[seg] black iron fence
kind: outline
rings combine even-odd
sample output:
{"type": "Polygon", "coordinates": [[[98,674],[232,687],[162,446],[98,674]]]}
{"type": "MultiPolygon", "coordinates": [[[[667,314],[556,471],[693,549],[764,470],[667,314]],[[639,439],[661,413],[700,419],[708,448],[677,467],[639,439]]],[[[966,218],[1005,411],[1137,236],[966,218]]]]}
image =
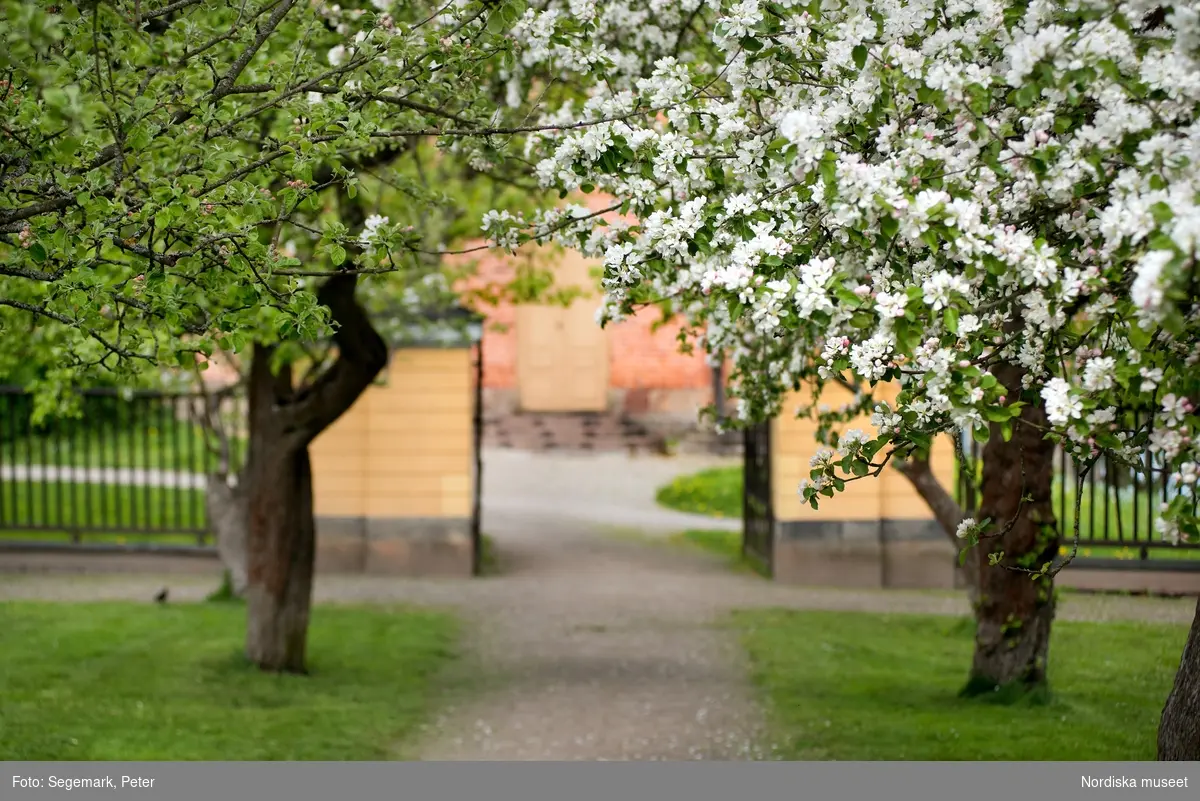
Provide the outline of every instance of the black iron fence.
{"type": "Polygon", "coordinates": [[[774,517],[771,474],[771,435],[772,421],[767,421],[743,430],[743,555],[759,564],[769,575],[773,572],[774,538],[774,517]]]}
{"type": "MultiPolygon", "coordinates": [[[[1156,529],[1155,522],[1160,505],[1177,496],[1182,489],[1147,455],[1143,469],[1136,470],[1101,457],[1084,478],[1079,504],[1079,521],[1080,557],[1124,561],[1138,561],[1150,558],[1186,559],[1200,570],[1200,543],[1174,543],[1164,540],[1156,529]]],[[[1069,545],[1074,536],[1077,498],[1077,474],[1071,460],[1060,450],[1056,457],[1053,499],[1054,510],[1064,542],[1069,545]]],[[[971,467],[958,464],[957,499],[967,510],[976,510],[980,499],[977,485],[982,476],[981,444],[965,436],[963,451],[969,458],[971,467]],[[971,468],[976,472],[976,482],[969,481],[971,468]]]]}
{"type": "Polygon", "coordinates": [[[82,415],[57,417],[34,423],[34,398],[21,388],[0,387],[0,541],[31,541],[75,544],[212,546],[205,504],[207,477],[221,466],[223,449],[217,432],[223,432],[230,469],[238,470],[245,451],[245,412],[243,396],[231,393],[211,396],[150,391],[87,390],[80,399],[82,415]]]}

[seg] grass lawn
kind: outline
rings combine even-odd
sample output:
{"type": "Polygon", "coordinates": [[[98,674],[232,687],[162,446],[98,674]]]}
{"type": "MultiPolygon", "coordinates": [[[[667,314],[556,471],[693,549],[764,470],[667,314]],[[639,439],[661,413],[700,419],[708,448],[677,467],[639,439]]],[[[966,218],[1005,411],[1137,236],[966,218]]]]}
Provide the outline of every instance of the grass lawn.
{"type": "Polygon", "coordinates": [[[171,534],[172,530],[186,532],[205,528],[205,492],[199,489],[60,482],[0,481],[0,538],[29,540],[44,539],[62,541],[70,539],[70,533],[79,524],[102,530],[95,534],[83,532],[84,541],[152,541],[197,544],[194,534],[171,534]],[[162,530],[168,534],[139,534],[138,530],[148,528],[162,530]]]}
{"type": "Polygon", "coordinates": [[[743,478],[741,466],[731,466],[706,469],[695,473],[677,477],[657,490],[656,499],[660,505],[676,510],[720,518],[740,518],[742,514],[742,498],[743,478]]]}
{"type": "Polygon", "coordinates": [[[1187,633],[1186,625],[1056,622],[1050,662],[1051,700],[1041,705],[1022,703],[1004,705],[984,699],[958,699],[971,660],[973,625],[968,619],[927,616],[767,610],[736,613],[732,622],[740,630],[751,661],[754,679],[767,703],[774,737],[784,760],[1154,760],[1157,722],[1173,681],[1187,633]]]}
{"type": "Polygon", "coordinates": [[[314,609],[309,644],[310,677],[267,675],[248,666],[241,657],[246,611],[236,604],[150,605],[119,603],[60,604],[20,602],[0,606],[0,760],[366,760],[396,758],[396,748],[431,716],[431,696],[456,652],[457,622],[445,614],[422,611],[323,607],[314,609]]]}
{"type": "MultiPolygon", "coordinates": [[[[722,518],[740,518],[742,514],[742,495],[743,479],[741,466],[708,469],[679,477],[658,489],[656,499],[660,505],[676,510],[722,518]]],[[[1140,559],[1139,548],[1116,544],[1092,545],[1088,541],[1093,534],[1103,538],[1105,530],[1114,541],[1119,529],[1129,538],[1135,529],[1135,507],[1132,495],[1119,496],[1111,491],[1106,501],[1102,486],[1093,494],[1085,490],[1080,509],[1080,547],[1078,557],[1129,559],[1140,559]],[[1109,516],[1107,530],[1105,526],[1106,509],[1109,516]]],[[[1056,481],[1054,514],[1063,516],[1064,538],[1073,538],[1074,512],[1074,490],[1070,488],[1061,496],[1056,481]],[[1060,513],[1060,497],[1065,501],[1065,516],[1060,513]]],[[[1149,558],[1186,559],[1200,559],[1200,548],[1150,547],[1149,558]]],[[[1144,490],[1137,501],[1136,516],[1139,541],[1144,541],[1152,528],[1146,521],[1148,497],[1144,490]]],[[[1069,546],[1062,551],[1065,555],[1069,546]]]]}

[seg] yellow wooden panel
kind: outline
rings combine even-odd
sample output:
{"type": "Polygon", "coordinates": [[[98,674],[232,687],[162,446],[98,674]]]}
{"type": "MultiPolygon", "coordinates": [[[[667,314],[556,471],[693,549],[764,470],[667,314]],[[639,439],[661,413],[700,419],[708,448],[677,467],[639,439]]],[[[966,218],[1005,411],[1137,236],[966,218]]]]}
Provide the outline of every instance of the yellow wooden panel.
{"type": "Polygon", "coordinates": [[[393,495],[368,499],[364,508],[365,515],[369,517],[438,517],[445,516],[442,511],[443,503],[440,495],[393,495]]]}
{"type": "Polygon", "coordinates": [[[808,458],[800,457],[772,457],[772,478],[774,510],[776,518],[782,520],[870,520],[880,518],[880,485],[876,479],[866,478],[848,483],[845,490],[831,498],[822,498],[818,509],[814,510],[804,502],[798,491],[800,482],[808,476],[810,468],[808,458]]]}
{"type": "Polygon", "coordinates": [[[469,517],[472,510],[472,499],[468,494],[464,493],[443,496],[441,506],[441,510],[442,516],[449,517],[469,517]]]}
{"type": "Polygon", "coordinates": [[[395,393],[417,390],[421,392],[452,393],[470,394],[472,390],[471,377],[466,371],[444,373],[428,373],[398,376],[388,387],[373,387],[369,395],[364,395],[361,401],[365,406],[375,407],[379,404],[386,404],[395,393]]]}
{"type": "Polygon", "coordinates": [[[411,454],[434,454],[471,452],[472,439],[470,431],[451,432],[406,431],[402,432],[381,432],[371,443],[367,453],[384,453],[392,451],[411,454]]]}
{"type": "Polygon", "coordinates": [[[380,389],[403,385],[403,379],[420,376],[470,375],[472,358],[469,349],[458,348],[454,349],[413,350],[397,351],[393,356],[381,383],[380,389]]]}
{"type": "Polygon", "coordinates": [[[363,453],[364,464],[371,463],[377,468],[392,463],[403,464],[411,461],[433,459],[457,459],[463,463],[472,461],[472,439],[469,432],[381,432],[363,453]]]}
{"type": "Polygon", "coordinates": [[[333,473],[341,473],[362,474],[365,470],[365,456],[363,449],[351,450],[342,448],[319,451],[310,450],[310,457],[314,474],[333,473]]]}
{"type": "Polygon", "coordinates": [[[393,492],[414,495],[428,494],[440,496],[443,492],[442,480],[444,476],[438,475],[389,474],[369,474],[367,478],[371,496],[376,497],[380,495],[381,490],[388,494],[393,492]]]}
{"type": "Polygon", "coordinates": [[[363,474],[343,474],[328,472],[322,472],[313,476],[314,486],[323,491],[334,491],[362,495],[366,495],[367,479],[363,474]]]}
{"type": "Polygon", "coordinates": [[[381,415],[408,415],[426,413],[447,412],[460,410],[468,415],[473,407],[473,395],[464,388],[452,390],[440,389],[435,390],[419,387],[411,387],[390,394],[377,396],[371,400],[369,407],[371,421],[381,415]]]}
{"type": "MultiPolygon", "coordinates": [[[[816,422],[810,418],[796,418],[788,414],[776,419],[773,440],[775,513],[778,519],[823,519],[862,520],[883,518],[894,519],[928,519],[933,515],[905,477],[892,467],[885,468],[880,475],[848,483],[845,491],[832,498],[823,498],[817,511],[803,503],[796,491],[799,483],[809,472],[808,459],[822,446],[815,440],[816,422]]],[[[953,448],[948,438],[943,437],[935,445],[933,455],[934,472],[951,492],[953,477],[953,448]]],[[[851,401],[854,395],[839,385],[828,385],[817,402],[835,408],[851,401]]],[[[869,434],[875,433],[868,413],[838,426],[839,431],[858,428],[869,434]]],[[[889,384],[876,386],[870,392],[880,401],[893,401],[899,390],[898,386],[889,384]]],[[[802,391],[788,398],[783,408],[789,410],[812,404],[811,394],[802,391]]]]}
{"type": "Polygon", "coordinates": [[[437,431],[449,432],[472,428],[473,416],[469,409],[445,409],[415,411],[409,413],[392,411],[378,412],[373,415],[370,435],[367,439],[377,436],[382,432],[437,431]]]}
{"type": "MultiPolygon", "coordinates": [[[[816,440],[816,422],[809,417],[799,418],[787,413],[773,421],[772,440],[772,480],[775,518],[782,520],[871,520],[880,518],[882,482],[877,478],[865,478],[847,483],[845,490],[831,498],[821,497],[818,510],[813,510],[798,493],[799,483],[809,475],[811,457],[824,446],[816,440]]],[[[836,384],[825,389],[819,401],[836,408],[852,399],[852,394],[836,384]]],[[[811,403],[811,393],[800,392],[786,399],[783,408],[788,411],[811,403]]],[[[838,426],[841,431],[857,428],[872,432],[868,418],[859,418],[838,426]]]]}
{"type": "Polygon", "coordinates": [[[441,488],[444,496],[459,494],[466,495],[470,490],[471,479],[468,472],[464,471],[462,473],[454,474],[449,474],[441,476],[441,488]]]}
{"type": "Polygon", "coordinates": [[[472,463],[469,453],[465,450],[459,453],[429,452],[416,454],[405,451],[398,451],[369,453],[365,461],[367,475],[373,476],[385,474],[411,476],[412,475],[469,475],[472,463]]]}
{"type": "Polygon", "coordinates": [[[569,307],[523,305],[516,308],[517,360],[517,375],[519,402],[522,410],[549,412],[584,411],[603,411],[607,408],[609,343],[605,332],[594,322],[595,300],[578,300],[569,307]]]}
{"type": "Polygon", "coordinates": [[[473,439],[469,431],[451,432],[410,432],[380,432],[377,436],[362,453],[365,465],[368,459],[378,467],[381,462],[401,462],[430,458],[440,458],[447,457],[460,459],[464,463],[471,461],[473,439]]]}
{"type": "Polygon", "coordinates": [[[905,520],[920,520],[933,518],[928,506],[914,490],[907,494],[886,498],[883,505],[882,516],[888,519],[905,520]]]}
{"type": "MultiPolygon", "coordinates": [[[[884,484],[882,507],[882,515],[889,519],[929,519],[933,517],[931,510],[905,476],[897,470],[888,468],[880,477],[884,484]]],[[[946,436],[942,436],[935,442],[931,458],[933,473],[948,493],[954,494],[954,455],[952,441],[946,436]]]]}
{"type": "Polygon", "coordinates": [[[443,366],[468,364],[471,358],[468,348],[405,348],[394,351],[391,358],[390,366],[402,366],[406,367],[419,366],[438,368],[443,366]]]}
{"type": "Polygon", "coordinates": [[[326,492],[315,486],[314,491],[314,514],[321,516],[352,517],[362,516],[365,512],[367,504],[363,497],[341,493],[331,492],[326,492]]]}

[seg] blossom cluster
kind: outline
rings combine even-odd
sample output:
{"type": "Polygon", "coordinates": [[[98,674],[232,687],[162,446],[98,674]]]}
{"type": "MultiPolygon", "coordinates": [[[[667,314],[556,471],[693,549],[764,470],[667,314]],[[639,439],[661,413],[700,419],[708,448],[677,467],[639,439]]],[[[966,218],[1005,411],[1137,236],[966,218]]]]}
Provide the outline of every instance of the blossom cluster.
{"type": "Polygon", "coordinates": [[[842,489],[833,464],[860,473],[879,449],[915,447],[939,432],[1010,433],[1023,403],[1043,403],[1053,434],[1081,465],[1101,453],[1119,464],[1172,477],[1177,491],[1158,523],[1165,537],[1198,536],[1194,501],[1200,349],[1195,260],[1200,233],[1200,5],[1142,0],[778,0],[712,0],[688,20],[703,31],[636,48],[605,32],[663,3],[586,4],[586,13],[606,21],[594,36],[565,45],[550,32],[585,4],[550,0],[523,21],[523,66],[542,62],[583,77],[608,64],[603,80],[582,81],[588,96],[545,114],[547,121],[581,118],[605,122],[538,132],[526,141],[541,184],[564,193],[599,191],[616,198],[638,219],[637,225],[574,229],[563,240],[587,252],[604,252],[604,320],[619,320],[650,298],[673,298],[676,311],[704,333],[704,347],[733,361],[739,413],[749,419],[775,414],[792,386],[850,380],[865,388],[889,381],[901,389],[865,450],[837,459],[825,453],[801,491],[811,502],[842,489]],[[1020,386],[1002,386],[993,370],[1002,363],[1020,368],[1020,386]]]}

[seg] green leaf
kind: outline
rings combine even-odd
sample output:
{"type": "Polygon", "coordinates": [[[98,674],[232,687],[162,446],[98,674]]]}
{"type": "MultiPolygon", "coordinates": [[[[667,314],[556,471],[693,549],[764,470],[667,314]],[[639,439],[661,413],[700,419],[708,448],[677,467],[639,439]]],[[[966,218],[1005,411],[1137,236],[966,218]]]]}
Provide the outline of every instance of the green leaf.
{"type": "Polygon", "coordinates": [[[29,253],[34,262],[41,264],[46,261],[47,255],[45,248],[39,243],[33,243],[29,249],[29,253]]]}
{"type": "Polygon", "coordinates": [[[1160,225],[1164,225],[1168,223],[1174,218],[1174,214],[1170,206],[1165,203],[1160,201],[1150,206],[1150,211],[1156,223],[1160,225]]]}
{"type": "Polygon", "coordinates": [[[868,50],[866,46],[860,44],[853,49],[852,54],[855,64],[861,71],[865,66],[868,56],[868,50]]]}
{"type": "Polygon", "coordinates": [[[899,226],[898,220],[890,215],[885,215],[881,221],[881,230],[885,237],[890,238],[894,237],[898,232],[899,226]]]}
{"type": "Polygon", "coordinates": [[[1041,93],[1040,88],[1036,83],[1027,83],[1016,91],[1014,101],[1019,108],[1026,108],[1035,104],[1039,98],[1041,93]]]}
{"type": "Polygon", "coordinates": [[[957,310],[951,307],[947,307],[944,312],[943,318],[946,329],[952,333],[957,334],[958,330],[959,315],[957,310]]]}
{"type": "Polygon", "coordinates": [[[347,255],[345,249],[339,245],[334,245],[330,250],[330,258],[333,265],[338,266],[345,262],[347,255]]]}
{"type": "Polygon", "coordinates": [[[984,410],[984,416],[988,421],[1000,423],[1008,421],[1012,416],[1011,412],[1005,407],[989,407],[984,410]]]}

